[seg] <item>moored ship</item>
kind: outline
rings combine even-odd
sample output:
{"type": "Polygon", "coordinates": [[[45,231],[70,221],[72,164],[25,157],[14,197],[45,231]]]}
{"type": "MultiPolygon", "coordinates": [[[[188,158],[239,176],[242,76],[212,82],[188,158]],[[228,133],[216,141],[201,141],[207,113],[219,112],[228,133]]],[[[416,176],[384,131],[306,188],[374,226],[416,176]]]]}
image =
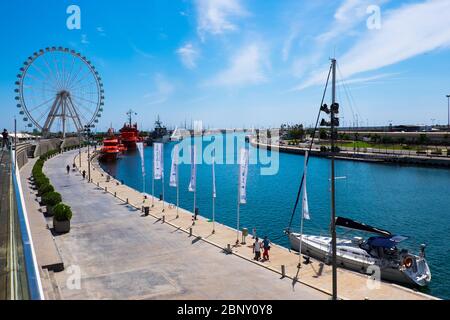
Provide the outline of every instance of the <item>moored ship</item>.
{"type": "Polygon", "coordinates": [[[128,150],[133,150],[137,148],[136,143],[142,141],[142,137],[141,139],[139,132],[137,125],[137,123],[133,124],[132,123],[132,119],[131,117],[134,112],[131,109],[127,114],[129,118],[129,120],[127,124],[126,122],[121,130],[120,128],[120,138],[122,143],[126,148],[128,150]]]}
{"type": "Polygon", "coordinates": [[[100,155],[100,159],[103,161],[115,161],[120,153],[124,151],[124,146],[120,143],[119,138],[114,135],[114,131],[111,127],[108,131],[108,135],[104,138],[103,143],[103,147],[101,148],[100,155]]]}

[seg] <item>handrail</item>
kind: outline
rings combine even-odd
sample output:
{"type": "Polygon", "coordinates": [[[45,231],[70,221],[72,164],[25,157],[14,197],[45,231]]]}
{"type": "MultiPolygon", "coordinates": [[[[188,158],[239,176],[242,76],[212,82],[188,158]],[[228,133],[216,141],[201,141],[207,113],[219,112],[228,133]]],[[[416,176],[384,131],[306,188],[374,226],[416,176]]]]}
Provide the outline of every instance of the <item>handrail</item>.
{"type": "Polygon", "coordinates": [[[23,256],[25,263],[25,269],[28,288],[29,298],[33,300],[45,300],[44,296],[35,252],[31,233],[28,220],[28,213],[25,204],[20,177],[20,173],[18,167],[14,167],[15,160],[16,155],[15,151],[11,151],[11,158],[13,170],[11,170],[12,176],[14,194],[17,212],[16,211],[19,224],[21,240],[23,249],[23,256]]]}

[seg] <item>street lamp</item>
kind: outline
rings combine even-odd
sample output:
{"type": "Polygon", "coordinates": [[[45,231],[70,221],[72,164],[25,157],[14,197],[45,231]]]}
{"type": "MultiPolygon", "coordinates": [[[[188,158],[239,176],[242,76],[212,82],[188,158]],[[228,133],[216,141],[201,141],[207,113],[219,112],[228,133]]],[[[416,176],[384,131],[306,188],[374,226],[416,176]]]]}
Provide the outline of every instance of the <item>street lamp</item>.
{"type": "Polygon", "coordinates": [[[91,176],[90,157],[90,133],[91,131],[90,126],[88,126],[86,125],[84,130],[87,135],[88,145],[88,182],[92,181],[91,180],[91,176]]]}
{"type": "Polygon", "coordinates": [[[446,96],[448,100],[448,122],[447,131],[450,131],[450,94],[448,95],[446,95],[446,96]]]}

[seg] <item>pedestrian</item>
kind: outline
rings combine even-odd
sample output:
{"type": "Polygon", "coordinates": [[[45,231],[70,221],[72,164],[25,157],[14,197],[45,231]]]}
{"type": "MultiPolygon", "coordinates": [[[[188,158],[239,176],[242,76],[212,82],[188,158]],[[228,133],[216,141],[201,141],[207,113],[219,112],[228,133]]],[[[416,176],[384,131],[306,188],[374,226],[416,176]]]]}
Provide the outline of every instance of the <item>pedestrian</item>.
{"type": "Polygon", "coordinates": [[[263,248],[264,250],[263,255],[263,259],[264,261],[268,261],[269,259],[270,241],[267,236],[265,236],[263,242],[263,248]]]}
{"type": "Polygon", "coordinates": [[[252,239],[253,239],[257,238],[256,229],[257,228],[253,228],[252,233],[252,239]]]}
{"type": "Polygon", "coordinates": [[[259,261],[261,256],[261,242],[260,244],[259,240],[257,236],[253,245],[253,253],[255,254],[254,256],[254,260],[259,261]]]}
{"type": "Polygon", "coordinates": [[[85,179],[86,175],[86,171],[84,170],[83,169],[82,174],[83,179],[85,179]]]}
{"type": "Polygon", "coordinates": [[[2,150],[6,147],[7,151],[9,148],[9,134],[7,130],[8,129],[4,129],[2,133],[2,150]]]}
{"type": "Polygon", "coordinates": [[[68,165],[66,166],[67,174],[70,174],[70,165],[68,165]]]}

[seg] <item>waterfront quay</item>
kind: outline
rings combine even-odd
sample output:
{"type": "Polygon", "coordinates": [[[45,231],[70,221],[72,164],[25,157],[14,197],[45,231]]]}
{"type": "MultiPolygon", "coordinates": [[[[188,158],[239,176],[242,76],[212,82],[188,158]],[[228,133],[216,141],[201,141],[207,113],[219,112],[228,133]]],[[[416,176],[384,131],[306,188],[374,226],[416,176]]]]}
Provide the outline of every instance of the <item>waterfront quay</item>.
{"type": "MultiPolygon", "coordinates": [[[[334,155],[336,159],[343,159],[353,161],[358,161],[391,164],[398,164],[433,167],[450,168],[450,156],[446,156],[420,155],[414,152],[413,154],[409,151],[396,150],[392,152],[372,152],[368,147],[365,151],[347,150],[342,149],[334,155]]],[[[304,155],[309,148],[296,146],[276,145],[259,141],[254,137],[250,137],[249,140],[251,145],[255,147],[265,149],[287,153],[304,155]]],[[[327,158],[331,156],[331,152],[327,151],[321,151],[320,148],[312,148],[310,154],[310,155],[318,157],[323,157],[327,158]]]]}
{"type": "MultiPolygon", "coordinates": [[[[91,164],[91,184],[82,179],[80,172],[88,170],[88,156],[85,150],[81,154],[81,167],[78,151],[66,153],[48,161],[43,168],[57,190],[61,191],[63,198],[73,209],[72,229],[69,234],[55,236],[55,241],[61,254],[66,270],[72,265],[82,271],[81,290],[73,290],[66,284],[72,273],[62,272],[54,273],[54,287],[58,288],[59,297],[63,299],[101,299],[105,298],[156,299],[329,299],[331,291],[331,267],[315,260],[298,270],[299,255],[275,244],[270,251],[270,261],[260,262],[253,261],[252,240],[250,236],[236,246],[237,231],[216,222],[214,235],[211,221],[201,217],[193,224],[191,212],[181,209],[177,210],[172,204],[162,202],[149,196],[145,199],[141,193],[108,176],[99,166],[94,155],[91,164]],[[68,175],[64,173],[65,165],[75,163],[77,170],[68,175]],[[146,206],[150,207],[150,216],[145,216],[141,209],[146,206]]],[[[384,282],[374,283],[365,275],[338,268],[338,294],[340,299],[404,299],[421,300],[434,298],[407,288],[384,282]]]]}

